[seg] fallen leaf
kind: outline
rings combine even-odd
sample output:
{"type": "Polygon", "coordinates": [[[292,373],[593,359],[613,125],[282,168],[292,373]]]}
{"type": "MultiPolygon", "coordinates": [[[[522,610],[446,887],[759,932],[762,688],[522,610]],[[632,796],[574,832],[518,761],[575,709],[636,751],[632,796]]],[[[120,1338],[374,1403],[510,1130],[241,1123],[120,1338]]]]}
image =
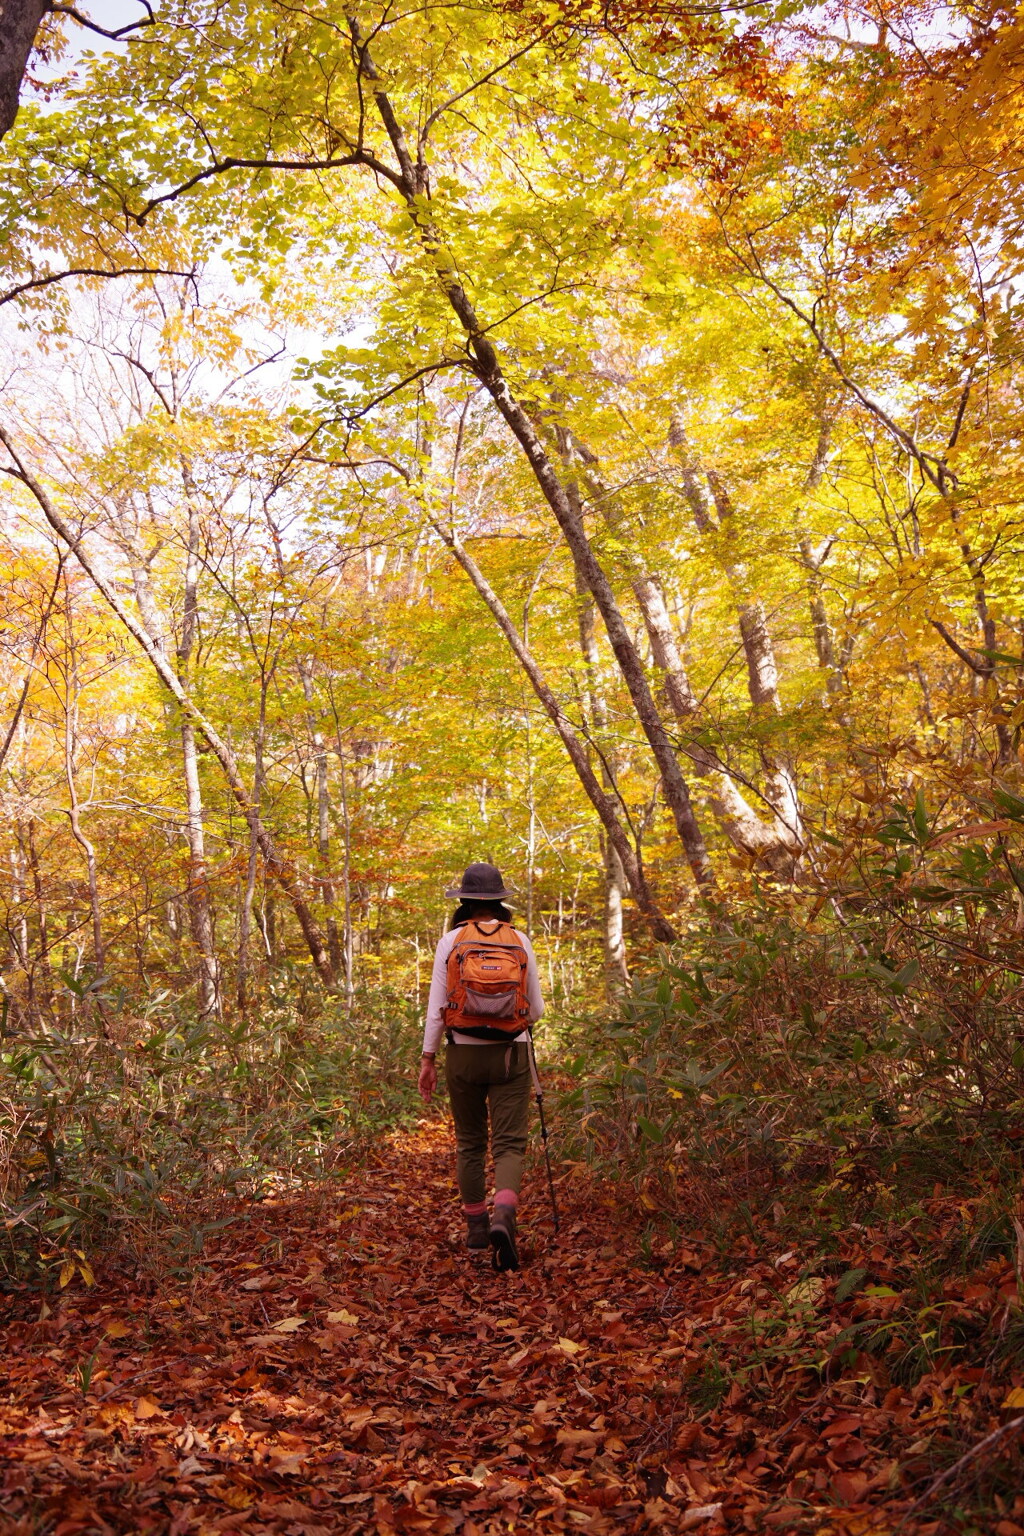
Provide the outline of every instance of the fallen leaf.
{"type": "Polygon", "coordinates": [[[306,1319],[296,1316],[290,1316],[282,1319],[273,1325],[273,1330],[278,1333],[293,1333],[305,1325],[306,1319]]]}
{"type": "Polygon", "coordinates": [[[236,1510],[244,1510],[250,1508],[255,1503],[255,1496],[247,1489],[233,1483],[219,1495],[221,1501],[236,1510]]]}
{"type": "Polygon", "coordinates": [[[301,1473],[303,1466],[307,1459],[306,1455],[302,1453],[290,1453],[283,1455],[272,1455],[269,1465],[270,1470],[278,1475],[297,1476],[301,1473]]]}
{"type": "Polygon", "coordinates": [[[708,1520],[714,1519],[720,1516],[722,1508],[722,1502],[697,1506],[692,1506],[684,1512],[679,1526],[679,1530],[689,1530],[708,1520]]]}
{"type": "Polygon", "coordinates": [[[108,1337],[116,1339],[125,1337],[130,1335],[131,1331],[127,1324],[120,1320],[115,1319],[108,1322],[104,1325],[104,1331],[108,1337]]]}
{"type": "Polygon", "coordinates": [[[326,1314],[326,1322],[331,1323],[348,1326],[357,1326],[359,1322],[359,1318],[347,1310],[342,1309],[334,1311],[331,1311],[326,1314]]]}
{"type": "Polygon", "coordinates": [[[1024,1387],[1016,1387],[1010,1391],[1003,1401],[1001,1406],[1004,1408],[1012,1408],[1017,1409],[1024,1408],[1024,1387]]]}
{"type": "Polygon", "coordinates": [[[134,1410],[136,1419],[147,1420],[162,1412],[158,1403],[147,1396],[141,1396],[135,1401],[134,1410]]]}
{"type": "Polygon", "coordinates": [[[820,1299],[825,1288],[825,1281],[819,1276],[809,1276],[795,1283],[786,1293],[786,1298],[792,1305],[815,1305],[820,1299]]]}
{"type": "Polygon", "coordinates": [[[571,1357],[581,1352],[585,1346],[567,1337],[560,1337],[558,1340],[558,1347],[567,1355],[571,1357]]]}

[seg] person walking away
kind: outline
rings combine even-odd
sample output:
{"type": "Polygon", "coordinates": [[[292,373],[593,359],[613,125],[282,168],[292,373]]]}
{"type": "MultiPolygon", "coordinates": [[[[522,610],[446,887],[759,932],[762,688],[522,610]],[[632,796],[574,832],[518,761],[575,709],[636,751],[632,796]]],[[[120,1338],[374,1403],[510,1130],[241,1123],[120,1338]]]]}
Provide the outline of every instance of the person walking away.
{"type": "Polygon", "coordinates": [[[445,1073],[455,1127],[457,1183],[467,1224],[467,1247],[474,1252],[490,1249],[496,1270],[518,1270],[517,1211],[527,1135],[530,1081],[529,1028],[545,1012],[535,956],[528,937],[513,927],[508,905],[514,894],[505,888],[499,869],[487,863],[469,864],[459,886],[445,891],[445,898],[459,902],[435,953],[425,1025],[418,1088],[425,1103],[429,1103],[437,1084],[436,1056],[442,1035],[446,1035],[445,1073]],[[489,1123],[495,1182],[493,1213],[488,1218],[485,1169],[489,1123]]]}

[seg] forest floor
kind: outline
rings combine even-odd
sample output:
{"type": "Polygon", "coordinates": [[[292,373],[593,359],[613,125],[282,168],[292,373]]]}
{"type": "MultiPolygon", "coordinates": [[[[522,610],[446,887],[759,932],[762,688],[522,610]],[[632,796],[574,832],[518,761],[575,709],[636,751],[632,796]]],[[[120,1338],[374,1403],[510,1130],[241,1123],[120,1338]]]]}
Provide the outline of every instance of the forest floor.
{"type": "MultiPolygon", "coordinates": [[[[502,1276],[461,1250],[462,1225],[452,1196],[450,1135],[436,1123],[390,1138],[331,1195],[313,1192],[237,1208],[232,1222],[214,1233],[185,1279],[110,1268],[87,1292],[77,1282],[41,1307],[39,1293],[9,1297],[0,1401],[1,1528],[5,1534],[282,1532],[290,1536],[417,1531],[487,1536],[501,1532],[777,1531],[921,1533],[948,1529],[939,1501],[961,1474],[939,1481],[965,1443],[950,1434],[980,1373],[933,1371],[900,1388],[862,1359],[833,1373],[826,1364],[857,1301],[835,1299],[835,1277],[807,1277],[798,1254],[778,1252],[727,1264],[694,1234],[652,1242],[643,1204],[578,1166],[559,1169],[563,1231],[554,1238],[537,1170],[523,1226],[523,1270],[502,1276]],[[757,1323],[776,1316],[780,1296],[787,1307],[780,1331],[757,1323]],[[936,1461],[938,1441],[957,1447],[936,1461]]],[[[990,1392],[991,1408],[959,1425],[975,1441],[1013,1428],[1005,1381],[990,1392]]],[[[991,1522],[975,1527],[1007,1536],[1024,1534],[1024,1499],[1010,1496],[991,1505],[991,1522]]],[[[999,1273],[987,1285],[998,1301],[999,1273]]]]}

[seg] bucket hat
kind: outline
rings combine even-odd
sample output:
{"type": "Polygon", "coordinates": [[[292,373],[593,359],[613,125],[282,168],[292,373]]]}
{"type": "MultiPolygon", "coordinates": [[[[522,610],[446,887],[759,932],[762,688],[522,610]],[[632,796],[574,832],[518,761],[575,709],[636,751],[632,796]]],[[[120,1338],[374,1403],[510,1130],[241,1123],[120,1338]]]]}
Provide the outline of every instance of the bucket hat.
{"type": "Polygon", "coordinates": [[[465,869],[461,885],[447,889],[444,894],[447,900],[470,900],[514,902],[514,893],[505,888],[500,871],[493,865],[485,863],[472,863],[465,869]]]}

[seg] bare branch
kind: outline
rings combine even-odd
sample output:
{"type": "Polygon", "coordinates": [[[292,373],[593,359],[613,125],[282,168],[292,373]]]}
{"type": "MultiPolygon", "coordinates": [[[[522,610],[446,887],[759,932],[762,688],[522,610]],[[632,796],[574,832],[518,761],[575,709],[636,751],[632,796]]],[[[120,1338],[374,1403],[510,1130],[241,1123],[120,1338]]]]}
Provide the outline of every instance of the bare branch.
{"type": "Polygon", "coordinates": [[[57,4],[52,4],[48,7],[50,14],[65,16],[73,20],[79,25],[99,35],[114,41],[135,32],[156,25],[157,19],[148,0],[137,0],[143,7],[147,14],[145,18],[125,25],[115,30],[107,30],[80,13],[74,6],[57,4]]]}
{"type": "Polygon", "coordinates": [[[0,294],[0,307],[28,292],[42,289],[75,277],[117,278],[131,276],[162,276],[180,278],[193,282],[195,276],[194,269],[190,271],[143,266],[124,268],[113,270],[88,267],[70,268],[64,271],[24,282],[0,294]]]}

